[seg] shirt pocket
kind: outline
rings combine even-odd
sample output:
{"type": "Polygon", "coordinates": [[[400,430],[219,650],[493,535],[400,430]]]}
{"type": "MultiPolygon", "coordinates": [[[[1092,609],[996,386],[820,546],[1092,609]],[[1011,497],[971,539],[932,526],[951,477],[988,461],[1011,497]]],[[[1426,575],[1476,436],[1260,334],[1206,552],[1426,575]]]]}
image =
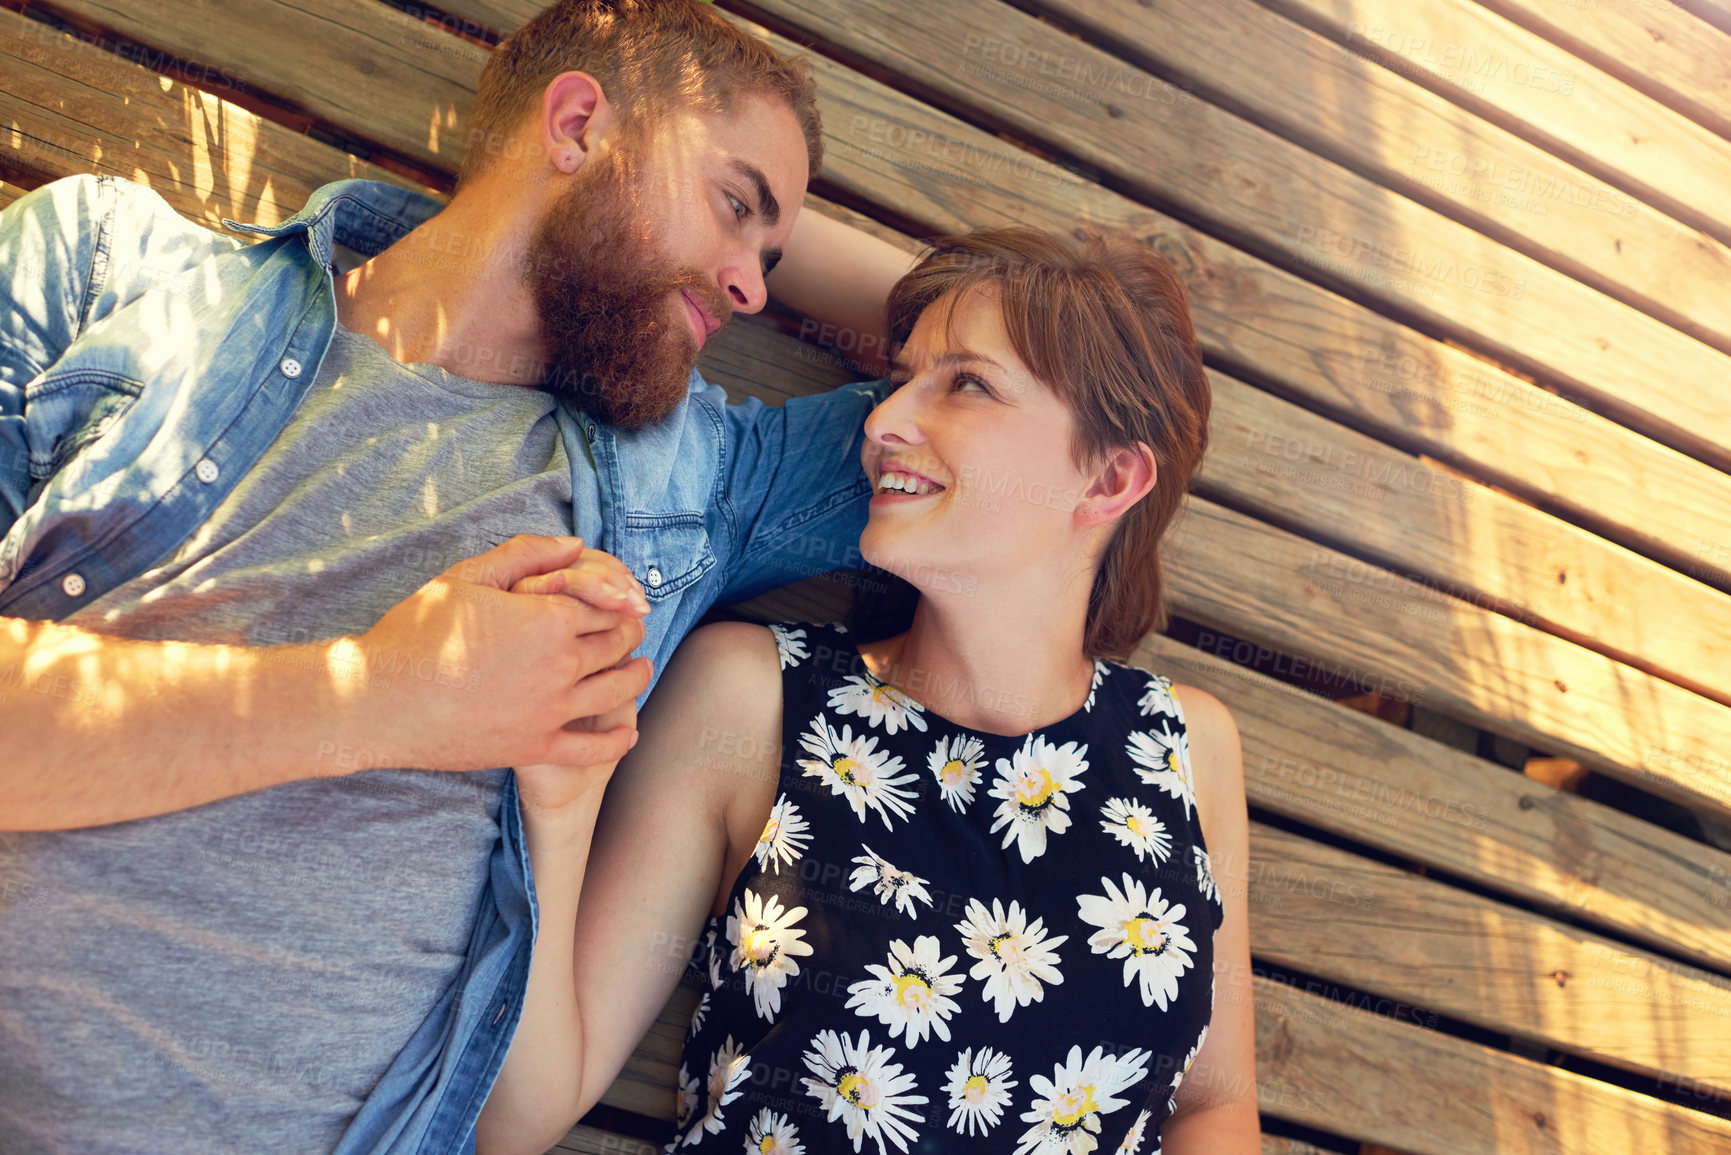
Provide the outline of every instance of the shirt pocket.
{"type": "Polygon", "coordinates": [[[627,513],[622,531],[616,536],[617,556],[641,584],[648,600],[653,603],[687,588],[704,577],[717,562],[704,516],[699,513],[654,514],[627,513]]]}
{"type": "Polygon", "coordinates": [[[67,366],[49,370],[26,387],[25,413],[30,475],[33,481],[45,481],[88,444],[106,432],[110,425],[127,411],[143,391],[142,383],[122,374],[102,369],[67,366]]]}

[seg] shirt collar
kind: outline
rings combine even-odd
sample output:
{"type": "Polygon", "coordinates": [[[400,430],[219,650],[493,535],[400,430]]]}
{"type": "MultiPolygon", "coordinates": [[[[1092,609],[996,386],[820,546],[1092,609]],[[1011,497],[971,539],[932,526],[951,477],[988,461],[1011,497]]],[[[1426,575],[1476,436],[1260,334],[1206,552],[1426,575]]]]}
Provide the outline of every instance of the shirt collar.
{"type": "Polygon", "coordinates": [[[333,244],[343,245],[370,258],[390,246],[441,210],[444,203],[427,194],[376,181],[349,179],[323,185],[312,193],[303,209],[277,225],[248,224],[224,218],[223,225],[238,232],[273,237],[305,232],[312,255],[328,270],[331,265],[333,244]]]}

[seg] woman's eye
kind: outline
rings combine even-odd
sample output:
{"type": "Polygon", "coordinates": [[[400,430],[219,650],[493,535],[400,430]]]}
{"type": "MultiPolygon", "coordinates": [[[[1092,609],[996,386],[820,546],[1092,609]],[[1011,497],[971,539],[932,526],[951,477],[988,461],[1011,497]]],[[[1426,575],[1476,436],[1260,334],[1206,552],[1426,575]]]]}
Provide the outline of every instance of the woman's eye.
{"type": "Polygon", "coordinates": [[[957,375],[954,381],[954,387],[958,392],[970,385],[974,386],[977,390],[990,394],[992,390],[983,380],[973,374],[963,373],[957,375]]]}

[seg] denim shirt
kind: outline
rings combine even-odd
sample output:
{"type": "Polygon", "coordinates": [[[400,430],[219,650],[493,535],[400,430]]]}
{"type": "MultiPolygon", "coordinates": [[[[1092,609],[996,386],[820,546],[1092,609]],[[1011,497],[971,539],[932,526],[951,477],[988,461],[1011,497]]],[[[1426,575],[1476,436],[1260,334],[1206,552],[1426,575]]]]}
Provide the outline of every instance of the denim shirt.
{"type": "MultiPolygon", "coordinates": [[[[280,433],[317,375],[336,323],[332,260],[337,244],[372,257],[439,211],[436,199],[388,185],[351,179],[320,187],[299,214],[276,226],[224,224],[262,238],[250,245],[185,220],[143,186],[108,176],[79,176],[38,188],[0,213],[0,267],[11,271],[0,314],[0,616],[57,621],[164,559],[205,520],[280,433]]],[[[753,398],[736,405],[694,371],[687,396],[669,419],[635,432],[615,429],[560,401],[556,414],[572,471],[575,508],[600,508],[600,526],[575,525],[588,541],[620,558],[641,582],[651,607],[643,646],[658,678],[673,649],[708,608],[828,570],[856,568],[870,487],[859,461],[864,417],[890,390],[887,382],[858,384],[770,408],[753,398]]],[[[339,1152],[452,1152],[473,1150],[473,1125],[498,1073],[520,1015],[536,926],[534,891],[513,784],[507,784],[488,882],[463,972],[381,1080],[338,1147],[339,1152]]]]}

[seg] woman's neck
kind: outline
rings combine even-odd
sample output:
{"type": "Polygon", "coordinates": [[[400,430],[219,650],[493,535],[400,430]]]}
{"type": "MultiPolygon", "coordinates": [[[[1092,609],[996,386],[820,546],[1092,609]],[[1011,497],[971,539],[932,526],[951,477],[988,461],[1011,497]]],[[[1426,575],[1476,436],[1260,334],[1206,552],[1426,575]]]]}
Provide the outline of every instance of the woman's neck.
{"type": "Polygon", "coordinates": [[[961,726],[990,733],[1016,736],[1059,722],[1081,708],[1092,686],[1093,662],[1084,655],[1087,597],[1021,597],[1008,604],[1002,599],[981,595],[920,596],[910,628],[901,635],[860,647],[870,672],[931,710],[961,726]]]}

